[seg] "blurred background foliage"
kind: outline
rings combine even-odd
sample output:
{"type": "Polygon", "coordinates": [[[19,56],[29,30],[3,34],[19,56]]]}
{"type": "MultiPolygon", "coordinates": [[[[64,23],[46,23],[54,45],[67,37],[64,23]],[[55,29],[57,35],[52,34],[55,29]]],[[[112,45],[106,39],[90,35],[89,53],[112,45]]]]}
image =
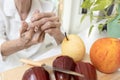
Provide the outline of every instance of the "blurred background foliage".
{"type": "MultiPolygon", "coordinates": [[[[83,21],[86,16],[87,15],[91,16],[90,17],[90,21],[91,23],[94,19],[95,18],[96,18],[100,21],[104,20],[104,23],[98,23],[98,28],[100,33],[105,30],[107,31],[108,35],[108,36],[113,37],[120,37],[120,32],[120,31],[117,30],[119,30],[120,30],[120,27],[119,28],[120,24],[117,22],[120,22],[120,20],[118,16],[119,16],[120,10],[120,5],[119,7],[120,3],[120,0],[84,0],[84,1],[81,6],[83,8],[88,10],[88,14],[84,14],[83,15],[81,19],[81,23],[83,21]],[[98,16],[94,15],[95,10],[96,11],[99,11],[99,15],[98,16]],[[114,27],[114,26],[118,26],[119,27],[114,27]],[[115,22],[113,21],[114,19],[115,21],[115,22]],[[115,32],[118,31],[118,33],[115,32]],[[116,22],[118,23],[115,23],[116,22]]],[[[95,25],[91,25],[89,30],[89,34],[87,35],[90,35],[94,26],[95,25]]]]}

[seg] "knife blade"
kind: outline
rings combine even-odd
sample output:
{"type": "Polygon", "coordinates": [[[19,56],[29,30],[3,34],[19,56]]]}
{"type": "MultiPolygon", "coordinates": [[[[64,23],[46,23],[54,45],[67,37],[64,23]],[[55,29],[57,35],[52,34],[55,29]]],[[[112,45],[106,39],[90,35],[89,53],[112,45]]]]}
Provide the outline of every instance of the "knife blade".
{"type": "Polygon", "coordinates": [[[44,64],[41,65],[39,62],[34,61],[26,59],[21,59],[20,61],[27,64],[34,66],[39,66],[45,68],[47,70],[51,70],[52,72],[52,70],[65,73],[68,74],[77,76],[82,77],[84,77],[84,75],[76,72],[64,69],[62,69],[54,67],[44,64]]]}
{"type": "Polygon", "coordinates": [[[84,77],[84,75],[76,72],[64,69],[62,69],[54,67],[44,64],[42,65],[41,66],[47,70],[52,70],[64,73],[77,76],[82,77],[84,77]]]}

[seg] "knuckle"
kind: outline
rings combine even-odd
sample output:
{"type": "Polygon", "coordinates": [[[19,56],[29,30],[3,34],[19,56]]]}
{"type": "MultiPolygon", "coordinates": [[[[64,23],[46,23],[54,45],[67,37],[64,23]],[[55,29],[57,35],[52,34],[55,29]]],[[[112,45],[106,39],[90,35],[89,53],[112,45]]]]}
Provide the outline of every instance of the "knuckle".
{"type": "Polygon", "coordinates": [[[50,26],[52,25],[52,22],[46,22],[48,23],[45,25],[50,26]]]}

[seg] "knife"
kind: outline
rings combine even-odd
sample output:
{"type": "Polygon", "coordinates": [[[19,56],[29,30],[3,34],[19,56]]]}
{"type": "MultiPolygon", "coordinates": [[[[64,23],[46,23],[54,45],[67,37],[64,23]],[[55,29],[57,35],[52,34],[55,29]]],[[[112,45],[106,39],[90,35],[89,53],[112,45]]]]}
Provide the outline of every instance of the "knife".
{"type": "Polygon", "coordinates": [[[82,77],[84,77],[84,75],[76,72],[64,69],[54,67],[44,64],[42,65],[41,66],[47,70],[52,70],[64,73],[77,76],[82,77]]]}
{"type": "Polygon", "coordinates": [[[47,70],[52,70],[64,73],[77,76],[82,77],[84,77],[84,75],[76,72],[64,69],[62,69],[54,67],[44,64],[41,65],[39,62],[34,61],[26,59],[20,59],[20,61],[26,64],[28,64],[34,66],[39,66],[45,68],[47,70]]]}

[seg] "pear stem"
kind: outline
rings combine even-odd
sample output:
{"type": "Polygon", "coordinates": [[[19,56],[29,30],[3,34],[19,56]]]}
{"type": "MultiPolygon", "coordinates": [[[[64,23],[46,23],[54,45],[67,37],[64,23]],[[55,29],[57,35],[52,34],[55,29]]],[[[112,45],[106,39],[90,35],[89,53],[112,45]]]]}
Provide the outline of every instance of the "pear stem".
{"type": "Polygon", "coordinates": [[[67,33],[65,31],[65,36],[68,42],[68,40],[69,40],[67,36],[67,33]]]}

